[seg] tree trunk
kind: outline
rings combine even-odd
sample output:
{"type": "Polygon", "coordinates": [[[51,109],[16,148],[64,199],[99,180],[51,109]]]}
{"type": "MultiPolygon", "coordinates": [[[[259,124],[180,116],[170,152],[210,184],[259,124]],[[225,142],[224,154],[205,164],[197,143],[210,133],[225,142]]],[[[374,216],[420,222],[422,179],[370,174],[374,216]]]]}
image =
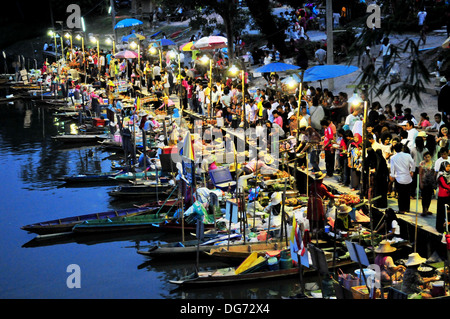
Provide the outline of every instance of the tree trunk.
{"type": "Polygon", "coordinates": [[[271,13],[271,4],[269,0],[246,0],[246,2],[250,12],[255,20],[262,33],[266,36],[269,42],[275,45],[275,46],[282,55],[286,55],[288,53],[287,48],[285,41],[285,37],[284,30],[280,29],[277,25],[274,18],[271,13]]]}

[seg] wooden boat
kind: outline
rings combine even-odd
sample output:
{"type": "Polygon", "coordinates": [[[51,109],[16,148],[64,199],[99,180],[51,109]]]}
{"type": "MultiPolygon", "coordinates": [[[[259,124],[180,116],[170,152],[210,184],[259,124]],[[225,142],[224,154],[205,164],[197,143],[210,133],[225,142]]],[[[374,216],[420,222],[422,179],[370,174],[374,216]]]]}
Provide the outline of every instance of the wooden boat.
{"type": "Polygon", "coordinates": [[[107,182],[112,183],[116,182],[120,182],[120,180],[115,180],[114,177],[120,174],[121,174],[120,170],[119,172],[95,173],[81,174],[69,176],[65,176],[57,178],[57,180],[62,181],[68,183],[90,183],[107,182]]]}
{"type": "Polygon", "coordinates": [[[104,212],[87,214],[83,215],[61,218],[37,223],[31,224],[21,227],[21,229],[27,231],[41,235],[48,234],[71,232],[73,227],[77,224],[87,221],[99,220],[103,219],[128,216],[131,216],[148,213],[154,211],[156,207],[136,207],[132,208],[118,210],[113,210],[104,212]]]}
{"type": "Polygon", "coordinates": [[[278,241],[272,242],[274,241],[264,242],[249,243],[237,245],[230,245],[230,247],[219,247],[213,248],[208,251],[204,251],[203,253],[210,257],[214,258],[218,260],[233,264],[236,263],[240,263],[247,258],[251,254],[256,251],[259,256],[264,256],[267,251],[275,251],[280,250],[285,248],[285,242],[278,241]]]}
{"type": "MultiPolygon", "coordinates": [[[[232,267],[225,268],[209,271],[200,272],[197,274],[193,274],[178,280],[170,280],[168,282],[184,288],[189,288],[209,286],[214,286],[232,284],[239,284],[252,281],[273,280],[282,278],[295,277],[299,277],[299,268],[295,267],[291,268],[275,270],[269,270],[265,267],[257,271],[237,274],[235,272],[236,268],[232,267]]],[[[344,260],[336,263],[335,267],[343,268],[349,266],[357,264],[350,260],[344,260]]],[[[314,268],[310,267],[311,268],[303,268],[304,272],[303,275],[316,274],[317,272],[314,268]]],[[[328,261],[328,266],[332,269],[332,261],[328,261]]]]}
{"type": "Polygon", "coordinates": [[[138,230],[160,231],[158,225],[164,222],[167,218],[165,214],[145,214],[141,215],[121,217],[113,219],[102,219],[89,221],[85,221],[74,226],[72,230],[75,233],[86,233],[109,232],[125,231],[138,230]]]}
{"type": "Polygon", "coordinates": [[[93,135],[79,134],[64,134],[66,135],[52,136],[52,139],[58,142],[75,144],[78,143],[96,143],[99,141],[104,140],[109,138],[108,134],[93,135]]]}
{"type": "Polygon", "coordinates": [[[173,188],[173,186],[167,183],[165,184],[153,184],[123,185],[117,187],[108,193],[111,196],[118,198],[143,197],[141,196],[158,196],[161,198],[165,198],[170,195],[170,193],[173,188]]]}
{"type": "MultiPolygon", "coordinates": [[[[125,181],[141,180],[145,178],[153,180],[157,179],[156,178],[156,171],[152,170],[153,171],[141,172],[127,172],[125,173],[123,172],[112,177],[110,178],[120,181],[127,182],[125,181]]],[[[158,177],[165,179],[167,179],[167,173],[163,172],[160,169],[158,172],[158,177]]]]}
{"type": "MultiPolygon", "coordinates": [[[[217,236],[213,238],[206,241],[202,241],[199,245],[198,239],[191,240],[183,242],[175,242],[164,244],[160,244],[150,247],[147,251],[139,250],[138,249],[137,253],[148,257],[170,259],[188,256],[195,254],[195,253],[204,251],[208,251],[214,247],[217,247],[217,243],[221,241],[227,241],[229,237],[228,235],[223,235],[217,234],[217,236]]],[[[230,237],[231,242],[230,245],[234,245],[234,241],[238,240],[243,236],[240,234],[231,234],[230,237]]]]}

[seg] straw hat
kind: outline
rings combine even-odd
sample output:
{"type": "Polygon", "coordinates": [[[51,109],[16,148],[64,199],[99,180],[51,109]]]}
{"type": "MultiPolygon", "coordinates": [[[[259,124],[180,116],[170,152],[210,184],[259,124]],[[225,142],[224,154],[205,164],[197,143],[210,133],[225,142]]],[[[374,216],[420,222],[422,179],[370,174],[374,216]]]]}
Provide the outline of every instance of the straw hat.
{"type": "Polygon", "coordinates": [[[352,211],[352,208],[344,204],[343,204],[338,207],[338,214],[347,214],[352,211]]]}
{"type": "Polygon", "coordinates": [[[314,174],[314,178],[315,180],[319,180],[324,178],[326,174],[322,173],[324,172],[318,171],[320,172],[317,172],[314,174]]]}
{"type": "Polygon", "coordinates": [[[147,116],[148,115],[146,111],[144,110],[142,110],[137,114],[142,117],[143,116],[147,116]]]}
{"type": "Polygon", "coordinates": [[[282,200],[282,193],[280,192],[274,192],[271,196],[271,204],[274,205],[280,204],[282,200]]]}
{"type": "Polygon", "coordinates": [[[424,131],[420,131],[417,136],[420,137],[427,137],[427,133],[424,131]]]}
{"type": "Polygon", "coordinates": [[[270,155],[268,154],[264,156],[264,162],[268,165],[272,164],[274,162],[274,158],[270,155]]]}
{"type": "Polygon", "coordinates": [[[391,246],[389,242],[385,240],[384,240],[382,241],[381,241],[378,247],[376,247],[374,251],[377,253],[389,253],[393,252],[397,250],[397,248],[391,246]]]}
{"type": "Polygon", "coordinates": [[[414,266],[419,265],[425,262],[426,260],[425,258],[419,257],[421,256],[417,253],[411,253],[410,255],[409,253],[408,259],[405,264],[405,266],[414,266]]]}

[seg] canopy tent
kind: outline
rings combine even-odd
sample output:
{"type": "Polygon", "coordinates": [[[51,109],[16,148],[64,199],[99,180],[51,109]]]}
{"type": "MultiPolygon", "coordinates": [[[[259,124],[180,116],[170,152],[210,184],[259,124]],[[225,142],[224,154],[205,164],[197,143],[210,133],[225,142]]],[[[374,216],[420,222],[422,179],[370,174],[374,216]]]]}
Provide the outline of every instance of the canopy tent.
{"type": "Polygon", "coordinates": [[[116,29],[130,27],[139,25],[143,24],[143,22],[139,20],[131,18],[127,19],[125,19],[120,21],[116,24],[114,28],[116,29]]]}

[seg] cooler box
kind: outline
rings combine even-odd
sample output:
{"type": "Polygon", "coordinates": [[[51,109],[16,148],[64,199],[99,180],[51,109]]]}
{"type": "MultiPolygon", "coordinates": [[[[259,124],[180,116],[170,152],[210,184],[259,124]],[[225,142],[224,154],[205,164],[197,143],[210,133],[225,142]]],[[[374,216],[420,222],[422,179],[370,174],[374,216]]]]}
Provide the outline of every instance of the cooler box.
{"type": "Polygon", "coordinates": [[[219,167],[219,168],[212,170],[209,171],[210,176],[212,181],[216,188],[218,188],[222,190],[223,191],[227,191],[229,187],[231,192],[233,192],[236,188],[236,181],[234,181],[232,177],[228,167],[219,167]]]}
{"type": "Polygon", "coordinates": [[[170,154],[177,153],[178,151],[177,146],[166,146],[168,147],[163,147],[162,150],[162,154],[170,154]]]}
{"type": "Polygon", "coordinates": [[[97,118],[93,118],[93,122],[94,126],[99,127],[105,126],[106,122],[105,119],[97,118]]]}

